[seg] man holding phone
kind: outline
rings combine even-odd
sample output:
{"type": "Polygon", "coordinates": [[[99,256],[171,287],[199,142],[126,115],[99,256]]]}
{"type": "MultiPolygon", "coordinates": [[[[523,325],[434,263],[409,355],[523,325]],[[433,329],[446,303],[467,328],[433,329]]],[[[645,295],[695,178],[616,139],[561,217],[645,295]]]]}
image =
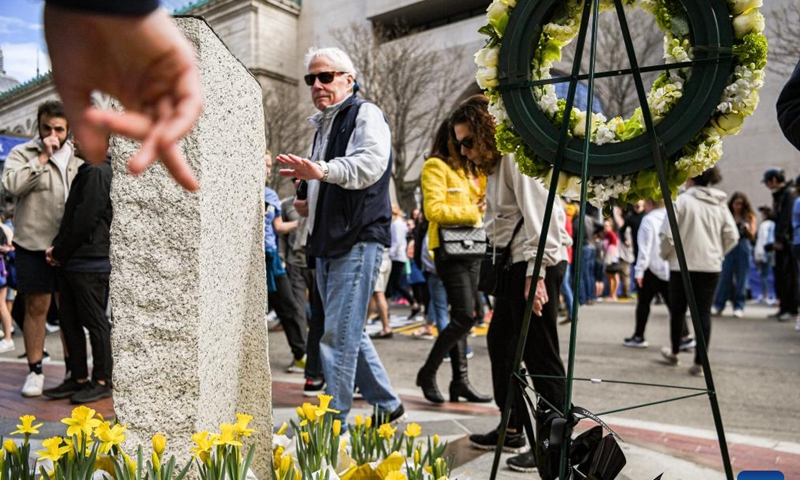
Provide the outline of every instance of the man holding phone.
{"type": "Polygon", "coordinates": [[[38,137],[13,149],[8,156],[2,180],[6,192],[16,198],[15,231],[14,243],[18,275],[18,291],[25,294],[25,319],[24,340],[30,372],[22,389],[22,395],[26,397],[41,396],[43,387],[42,358],[45,334],[45,323],[52,295],[56,289],[56,269],[47,263],[45,252],[50,246],[59,229],[71,183],[82,161],[75,156],[74,148],[69,140],[69,128],[64,109],[60,101],[51,100],[39,105],[37,116],[38,137]]]}

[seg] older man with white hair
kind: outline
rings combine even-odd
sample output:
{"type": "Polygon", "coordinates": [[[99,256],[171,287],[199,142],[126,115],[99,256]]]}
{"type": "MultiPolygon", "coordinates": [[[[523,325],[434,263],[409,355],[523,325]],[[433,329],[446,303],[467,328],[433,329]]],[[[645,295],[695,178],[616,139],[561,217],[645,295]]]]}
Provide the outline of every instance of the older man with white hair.
{"type": "Polygon", "coordinates": [[[391,169],[391,133],[383,112],[377,106],[358,98],[355,67],[348,55],[338,48],[311,49],[306,56],[307,75],[303,78],[311,90],[312,101],[319,112],[309,119],[316,129],[311,159],[289,154],[278,155],[277,160],[287,166],[279,173],[308,182],[308,200],[295,200],[295,207],[301,215],[308,216],[309,234],[307,253],[315,259],[317,282],[325,313],[325,330],[319,347],[326,384],[326,393],[334,397],[329,407],[339,411],[336,417],[345,420],[351,408],[355,384],[370,404],[378,406],[382,421],[397,422],[406,416],[399,397],[391,388],[388,376],[369,337],[363,330],[369,299],[372,294],[384,251],[390,244],[391,206],[389,192],[391,169]]]}

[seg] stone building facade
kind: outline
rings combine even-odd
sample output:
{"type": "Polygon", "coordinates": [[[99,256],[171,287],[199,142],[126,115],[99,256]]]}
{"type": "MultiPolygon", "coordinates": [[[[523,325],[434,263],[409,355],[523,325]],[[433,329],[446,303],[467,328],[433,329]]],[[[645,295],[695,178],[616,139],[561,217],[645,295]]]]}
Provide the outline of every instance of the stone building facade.
{"type": "MultiPolygon", "coordinates": [[[[484,41],[476,32],[485,22],[485,10],[490,0],[201,0],[185,6],[182,0],[164,0],[164,6],[175,8],[175,14],[203,16],[229,48],[253,73],[266,91],[278,84],[298,85],[303,100],[307,92],[300,79],[304,73],[303,56],[310,46],[335,46],[333,32],[355,23],[390,25],[399,21],[420,31],[416,35],[433,49],[463,48],[468,52],[477,51],[484,41]]],[[[755,205],[769,202],[769,194],[758,182],[764,169],[769,166],[784,167],[792,178],[800,172],[797,166],[800,155],[782,137],[775,119],[774,103],[786,77],[769,73],[761,97],[761,106],[739,135],[725,139],[725,155],[720,165],[726,178],[722,186],[727,191],[739,190],[748,194],[755,205]]],[[[27,136],[33,135],[36,104],[55,96],[49,76],[42,76],[12,90],[0,94],[0,134],[27,136]]],[[[478,89],[468,75],[461,83],[453,86],[453,105],[465,95],[478,89]]],[[[766,3],[763,10],[768,17],[772,9],[788,4],[793,0],[774,0],[766,3]]],[[[472,65],[472,55],[452,59],[467,68],[472,65]]]]}

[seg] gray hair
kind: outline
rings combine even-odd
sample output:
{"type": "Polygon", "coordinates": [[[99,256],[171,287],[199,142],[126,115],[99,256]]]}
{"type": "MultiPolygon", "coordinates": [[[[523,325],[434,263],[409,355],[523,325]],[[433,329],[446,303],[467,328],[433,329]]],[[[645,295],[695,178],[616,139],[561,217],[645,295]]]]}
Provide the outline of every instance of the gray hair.
{"type": "Polygon", "coordinates": [[[314,59],[321,58],[328,60],[337,71],[348,73],[355,78],[356,74],[356,69],[350,57],[342,50],[336,47],[320,48],[311,47],[305,55],[305,66],[307,71],[310,64],[314,59]]]}

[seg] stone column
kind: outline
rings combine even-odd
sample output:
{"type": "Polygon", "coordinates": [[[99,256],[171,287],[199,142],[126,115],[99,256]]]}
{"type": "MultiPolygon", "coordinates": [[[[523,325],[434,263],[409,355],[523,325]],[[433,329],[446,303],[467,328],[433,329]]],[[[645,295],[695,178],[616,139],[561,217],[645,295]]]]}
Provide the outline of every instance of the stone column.
{"type": "Polygon", "coordinates": [[[266,294],[263,240],[265,138],[261,87],[248,71],[231,53],[201,18],[178,18],[178,25],[197,49],[206,108],[192,131],[181,142],[181,148],[202,185],[198,193],[189,193],[177,186],[159,163],[137,178],[126,173],[126,160],[135,150],[136,144],[117,138],[112,139],[114,221],[112,227],[111,303],[114,317],[113,333],[115,409],[121,423],[128,426],[127,452],[133,452],[139,443],[149,448],[150,437],[159,431],[168,437],[167,455],[174,454],[182,461],[189,459],[190,435],[201,430],[217,431],[219,423],[234,422],[236,412],[253,415],[253,427],[260,432],[249,440],[256,444],[255,471],[259,478],[268,478],[271,453],[271,382],[265,314],[266,294]]]}

